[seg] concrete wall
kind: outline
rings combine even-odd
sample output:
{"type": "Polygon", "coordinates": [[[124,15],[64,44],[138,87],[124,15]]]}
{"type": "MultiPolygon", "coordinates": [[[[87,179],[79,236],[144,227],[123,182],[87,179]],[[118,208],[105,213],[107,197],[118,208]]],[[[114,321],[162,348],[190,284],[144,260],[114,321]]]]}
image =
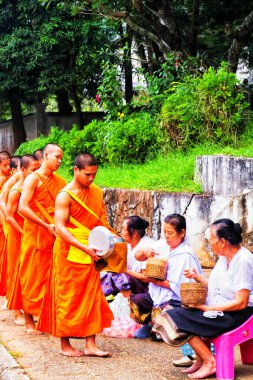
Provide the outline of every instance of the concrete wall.
{"type": "MultiPolygon", "coordinates": [[[[27,115],[23,118],[28,141],[36,138],[42,134],[46,135],[49,133],[52,126],[57,126],[63,130],[68,130],[72,128],[73,124],[77,124],[77,117],[75,113],[70,116],[63,116],[59,113],[55,112],[51,112],[47,113],[45,111],[46,105],[42,103],[35,106],[35,113],[27,115]]],[[[12,121],[8,119],[8,121],[0,123],[0,150],[6,150],[13,154],[14,153],[13,136],[12,121]]],[[[83,112],[84,122],[85,125],[89,124],[92,120],[97,119],[101,120],[104,116],[104,112],[83,112]]]]}
{"type": "Polygon", "coordinates": [[[234,157],[220,156],[204,156],[196,158],[196,178],[200,178],[204,190],[208,189],[209,193],[200,194],[180,193],[170,193],[150,191],[142,191],[114,189],[104,189],[106,206],[110,221],[119,232],[120,230],[124,216],[136,214],[142,216],[150,222],[150,226],[148,231],[149,235],[157,239],[162,235],[162,221],[165,216],[172,213],[180,213],[186,217],[187,225],[187,235],[191,244],[198,256],[203,266],[208,268],[213,267],[215,260],[205,236],[206,229],[214,221],[221,218],[229,218],[241,224],[243,228],[243,235],[244,239],[243,244],[253,252],[253,185],[252,180],[253,160],[234,157]],[[234,189],[235,193],[228,195],[233,191],[230,189],[234,189]],[[226,171],[221,169],[226,167],[226,171]]]}

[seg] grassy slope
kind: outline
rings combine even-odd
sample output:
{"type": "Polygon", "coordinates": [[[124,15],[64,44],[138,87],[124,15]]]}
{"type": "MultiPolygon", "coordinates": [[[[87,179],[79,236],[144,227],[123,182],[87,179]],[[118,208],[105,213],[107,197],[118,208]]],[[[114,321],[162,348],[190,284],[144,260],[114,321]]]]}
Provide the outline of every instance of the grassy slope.
{"type": "MultiPolygon", "coordinates": [[[[96,184],[102,187],[155,190],[174,192],[200,192],[200,187],[194,181],[194,164],[196,156],[222,154],[237,156],[253,157],[253,128],[245,134],[236,148],[232,147],[221,147],[217,145],[212,145],[208,144],[196,147],[185,153],[179,152],[172,153],[164,157],[160,156],[156,159],[148,162],[142,165],[125,165],[106,166],[100,167],[95,182],[96,184]]],[[[71,176],[66,169],[62,168],[58,172],[70,182],[71,176]]]]}

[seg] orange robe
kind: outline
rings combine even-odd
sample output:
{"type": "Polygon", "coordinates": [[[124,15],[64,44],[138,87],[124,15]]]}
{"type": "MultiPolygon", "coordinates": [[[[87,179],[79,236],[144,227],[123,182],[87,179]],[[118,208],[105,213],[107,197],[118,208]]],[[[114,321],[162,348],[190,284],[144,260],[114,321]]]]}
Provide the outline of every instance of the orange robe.
{"type": "MultiPolygon", "coordinates": [[[[0,296],[4,296],[6,294],[6,290],[7,270],[7,263],[6,244],[6,238],[5,234],[7,233],[8,229],[6,225],[4,226],[6,227],[4,230],[3,217],[1,212],[1,217],[2,221],[0,223],[0,296]]],[[[3,178],[0,184],[0,191],[1,193],[4,184],[10,177],[10,176],[3,178]]]]}
{"type": "MultiPolygon", "coordinates": [[[[26,219],[25,219],[24,223],[20,256],[20,269],[19,273],[20,279],[22,299],[22,308],[26,313],[34,315],[39,315],[41,308],[44,295],[47,278],[50,272],[50,267],[52,259],[52,253],[55,237],[42,227],[26,219]]],[[[35,190],[30,206],[33,211],[43,220],[47,223],[49,223],[34,203],[36,199],[53,219],[54,215],[54,205],[56,196],[58,193],[66,184],[65,180],[55,174],[54,174],[44,181],[40,187],[35,190]]]]}
{"type": "MultiPolygon", "coordinates": [[[[14,289],[17,291],[17,288],[20,289],[20,282],[19,278],[16,273],[19,266],[20,254],[21,244],[21,240],[22,234],[17,231],[10,223],[9,228],[7,239],[7,278],[6,297],[8,300],[8,309],[18,309],[21,305],[21,304],[14,307],[10,302],[10,295],[14,289]]],[[[19,213],[15,213],[14,218],[19,225],[23,230],[24,219],[19,213]]],[[[21,189],[16,188],[10,191],[17,191],[21,192],[21,189]]]]}
{"type": "MultiPolygon", "coordinates": [[[[80,338],[96,334],[102,332],[104,327],[110,327],[113,316],[101,288],[99,272],[95,271],[94,264],[84,264],[74,263],[67,260],[70,245],[58,236],[54,246],[52,279],[47,294],[51,296],[52,311],[48,306],[48,299],[43,305],[42,312],[37,327],[41,331],[48,332],[57,337],[76,337],[80,338]]],[[[104,224],[109,226],[107,220],[103,199],[103,191],[95,185],[93,183],[87,190],[85,194],[81,200],[103,220],[104,224]]],[[[89,229],[101,224],[97,219],[87,211],[78,203],[74,201],[70,208],[70,215],[89,229]]],[[[76,228],[70,222],[67,227],[76,228]]]]}

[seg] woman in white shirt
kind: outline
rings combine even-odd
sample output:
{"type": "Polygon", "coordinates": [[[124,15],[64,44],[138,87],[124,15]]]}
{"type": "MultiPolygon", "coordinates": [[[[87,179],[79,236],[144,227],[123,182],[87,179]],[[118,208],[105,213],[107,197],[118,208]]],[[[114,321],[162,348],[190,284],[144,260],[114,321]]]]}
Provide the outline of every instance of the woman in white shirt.
{"type": "MultiPolygon", "coordinates": [[[[169,305],[173,307],[181,305],[180,298],[180,284],[183,282],[191,282],[191,279],[186,279],[183,274],[185,269],[191,267],[195,268],[198,273],[203,273],[197,257],[185,237],[186,233],[186,221],[183,215],[177,214],[172,214],[165,217],[163,228],[164,238],[152,243],[149,248],[144,248],[137,251],[135,256],[139,261],[147,260],[148,257],[155,256],[155,257],[168,260],[168,267],[166,279],[162,281],[154,278],[146,277],[150,284],[148,293],[132,295],[130,297],[130,307],[134,310],[137,304],[140,313],[144,315],[150,313],[153,308],[163,308],[169,305]]],[[[146,337],[151,329],[150,325],[141,329],[138,337],[146,337]],[[145,336],[142,332],[148,333],[145,336]]]]}
{"type": "Polygon", "coordinates": [[[210,228],[210,243],[213,251],[219,258],[217,263],[211,273],[209,280],[200,275],[192,268],[185,270],[185,276],[198,282],[205,284],[208,288],[207,304],[198,306],[192,305],[188,308],[178,308],[164,312],[157,317],[153,327],[153,331],[161,335],[164,341],[170,345],[175,346],[183,344],[187,341],[195,351],[197,355],[197,360],[190,368],[183,371],[189,374],[189,378],[205,378],[215,373],[215,358],[205,343],[202,338],[209,338],[218,336],[241,325],[253,314],[253,256],[251,252],[241,246],[242,236],[242,229],[240,225],[229,219],[219,219],[212,224],[210,228]],[[173,338],[171,334],[172,330],[182,337],[173,338]]]}

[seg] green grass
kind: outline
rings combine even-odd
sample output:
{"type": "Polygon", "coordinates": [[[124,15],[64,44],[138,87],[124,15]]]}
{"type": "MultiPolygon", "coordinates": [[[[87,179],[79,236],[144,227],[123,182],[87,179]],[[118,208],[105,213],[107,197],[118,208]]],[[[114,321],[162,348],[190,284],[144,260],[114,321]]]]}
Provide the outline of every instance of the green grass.
{"type": "MultiPolygon", "coordinates": [[[[224,148],[216,144],[207,144],[196,147],[186,152],[175,151],[165,156],[160,156],[154,160],[148,162],[142,165],[128,164],[100,166],[95,182],[100,187],[148,190],[153,190],[173,192],[188,192],[201,193],[200,186],[194,182],[194,165],[196,156],[221,154],[237,156],[253,157],[253,129],[244,134],[237,147],[228,146],[224,148]]],[[[67,181],[71,180],[72,176],[66,168],[61,168],[58,173],[65,177],[67,181]]]]}

